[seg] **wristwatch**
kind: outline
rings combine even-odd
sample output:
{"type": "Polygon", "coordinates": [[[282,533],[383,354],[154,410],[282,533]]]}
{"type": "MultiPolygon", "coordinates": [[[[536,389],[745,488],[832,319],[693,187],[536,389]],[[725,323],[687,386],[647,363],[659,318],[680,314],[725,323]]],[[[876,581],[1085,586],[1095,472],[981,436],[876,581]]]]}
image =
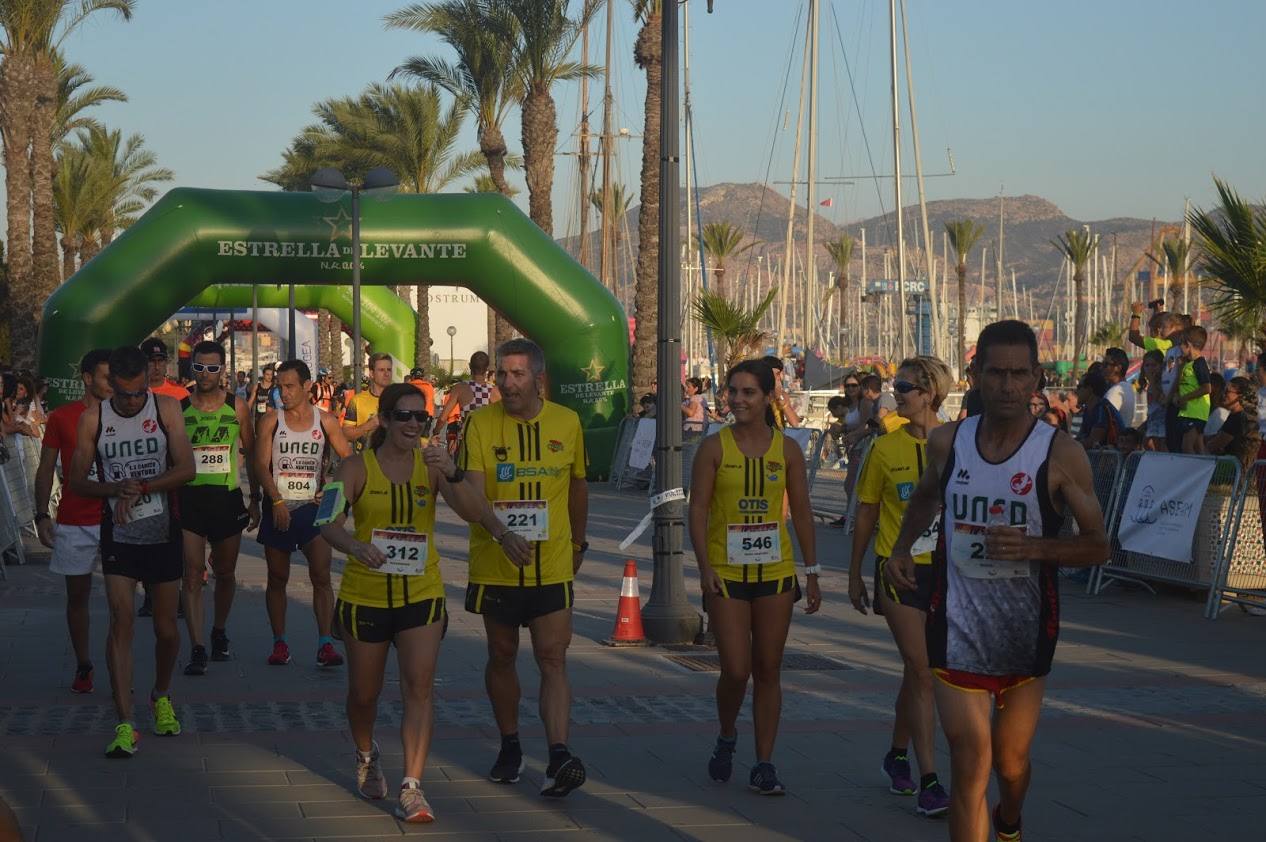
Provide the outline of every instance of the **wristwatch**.
{"type": "Polygon", "coordinates": [[[808,575],[820,576],[822,568],[820,564],[806,565],[803,571],[808,575]]]}
{"type": "Polygon", "coordinates": [[[455,472],[452,476],[445,476],[444,479],[451,484],[461,481],[464,478],[465,472],[463,468],[457,465],[455,472]]]}

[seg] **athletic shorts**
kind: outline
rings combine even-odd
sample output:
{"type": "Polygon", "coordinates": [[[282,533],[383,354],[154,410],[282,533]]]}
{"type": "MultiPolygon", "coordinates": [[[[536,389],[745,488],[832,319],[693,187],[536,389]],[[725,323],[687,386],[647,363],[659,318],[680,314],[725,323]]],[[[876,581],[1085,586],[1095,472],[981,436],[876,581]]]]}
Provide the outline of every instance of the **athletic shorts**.
{"type": "Polygon", "coordinates": [[[183,580],[184,564],[181,544],[174,540],[163,544],[141,545],[118,543],[102,544],[102,574],[122,576],[140,581],[148,585],[183,580]]]}
{"type": "Polygon", "coordinates": [[[100,525],[87,526],[54,524],[54,544],[48,570],[55,574],[70,576],[86,575],[93,572],[98,555],[100,542],[100,525]]]}
{"type": "Polygon", "coordinates": [[[537,586],[517,586],[469,584],[466,593],[465,607],[468,612],[486,616],[503,625],[527,628],[534,619],[571,607],[574,602],[573,582],[568,582],[537,586]]]}
{"type": "Polygon", "coordinates": [[[1189,431],[1194,429],[1202,434],[1207,422],[1206,420],[1178,416],[1177,421],[1177,429],[1180,440],[1189,431]]]}
{"type": "Polygon", "coordinates": [[[273,524],[272,516],[271,501],[265,498],[264,503],[266,507],[263,511],[257,539],[259,543],[266,547],[288,552],[300,550],[320,535],[320,528],[314,525],[314,521],[318,508],[317,503],[308,503],[290,511],[289,530],[280,533],[273,524]]]}
{"type": "Polygon", "coordinates": [[[181,489],[179,501],[181,517],[180,525],[182,529],[203,537],[215,543],[240,534],[248,526],[249,516],[243,503],[240,489],[217,486],[186,486],[181,489]]]}
{"type": "MultiPolygon", "coordinates": [[[[750,602],[756,599],[777,595],[788,592],[794,593],[793,602],[798,602],[803,595],[795,575],[758,582],[745,582],[720,579],[722,590],[719,596],[726,599],[737,599],[750,602]]],[[[704,609],[706,612],[709,594],[705,593],[703,599],[704,609]]]]}
{"type": "MultiPolygon", "coordinates": [[[[888,559],[884,557],[876,557],[874,577],[874,591],[876,595],[882,590],[893,602],[926,612],[930,604],[935,584],[935,573],[931,564],[914,564],[916,587],[913,591],[897,589],[888,580],[884,572],[888,559]]],[[[875,599],[873,605],[876,614],[883,615],[879,600],[875,599]]]]}
{"type": "Polygon", "coordinates": [[[934,675],[945,684],[956,689],[971,692],[986,692],[993,696],[997,707],[1002,708],[1004,704],[1003,697],[1006,692],[1027,684],[1040,676],[1010,675],[988,675],[959,670],[940,668],[933,668],[934,675]]]}
{"type": "Polygon", "coordinates": [[[391,608],[371,607],[352,604],[339,599],[335,607],[335,622],[339,639],[346,640],[348,636],[355,640],[368,643],[384,643],[394,641],[397,635],[407,630],[443,621],[446,615],[445,600],[443,596],[403,606],[391,608]]]}

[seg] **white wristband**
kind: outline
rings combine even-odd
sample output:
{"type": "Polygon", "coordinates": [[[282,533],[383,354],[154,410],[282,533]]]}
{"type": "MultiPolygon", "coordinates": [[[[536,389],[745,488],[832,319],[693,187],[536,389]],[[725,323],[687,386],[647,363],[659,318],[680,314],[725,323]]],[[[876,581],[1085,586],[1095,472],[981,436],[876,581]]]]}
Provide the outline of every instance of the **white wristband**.
{"type": "Polygon", "coordinates": [[[805,566],[804,571],[808,575],[820,575],[822,569],[820,564],[811,565],[805,566]]]}

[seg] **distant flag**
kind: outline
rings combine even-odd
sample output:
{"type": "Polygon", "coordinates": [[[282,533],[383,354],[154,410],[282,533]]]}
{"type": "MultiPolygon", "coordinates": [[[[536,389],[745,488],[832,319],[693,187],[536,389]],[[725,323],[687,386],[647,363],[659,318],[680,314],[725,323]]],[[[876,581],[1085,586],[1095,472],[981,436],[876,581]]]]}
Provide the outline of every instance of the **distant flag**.
{"type": "Polygon", "coordinates": [[[829,197],[818,203],[823,207],[833,207],[833,198],[829,197]]]}

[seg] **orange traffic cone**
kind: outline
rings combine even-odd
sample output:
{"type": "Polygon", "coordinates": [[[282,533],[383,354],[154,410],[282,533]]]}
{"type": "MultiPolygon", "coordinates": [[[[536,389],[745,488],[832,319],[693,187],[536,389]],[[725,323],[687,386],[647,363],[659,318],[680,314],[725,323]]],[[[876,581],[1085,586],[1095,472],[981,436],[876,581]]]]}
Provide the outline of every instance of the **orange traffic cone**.
{"type": "Polygon", "coordinates": [[[606,645],[623,647],[648,645],[642,625],[636,563],[632,560],[626,560],[615,626],[611,637],[602,642],[606,645]]]}

